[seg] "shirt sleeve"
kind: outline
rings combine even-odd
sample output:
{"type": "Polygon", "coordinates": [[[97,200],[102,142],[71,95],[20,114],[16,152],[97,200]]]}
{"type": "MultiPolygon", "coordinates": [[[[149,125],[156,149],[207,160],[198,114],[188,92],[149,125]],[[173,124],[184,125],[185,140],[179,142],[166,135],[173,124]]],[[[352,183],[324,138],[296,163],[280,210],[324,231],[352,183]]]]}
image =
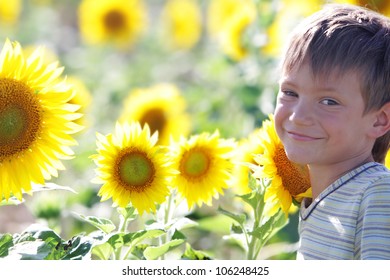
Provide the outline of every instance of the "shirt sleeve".
{"type": "Polygon", "coordinates": [[[362,260],[367,260],[390,259],[390,179],[388,176],[385,178],[377,181],[366,189],[362,199],[357,228],[357,232],[360,237],[360,246],[357,247],[357,250],[361,250],[360,255],[362,260]]]}

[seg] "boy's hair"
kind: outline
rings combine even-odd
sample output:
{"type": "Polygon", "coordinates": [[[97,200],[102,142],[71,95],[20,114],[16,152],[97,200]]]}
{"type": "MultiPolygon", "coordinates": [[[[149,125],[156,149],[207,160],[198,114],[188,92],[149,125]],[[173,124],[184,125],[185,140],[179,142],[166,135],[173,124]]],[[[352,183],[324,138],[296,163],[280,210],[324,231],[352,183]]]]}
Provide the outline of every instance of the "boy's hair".
{"type": "MultiPolygon", "coordinates": [[[[310,65],[315,77],[323,77],[333,72],[340,73],[351,70],[357,71],[361,82],[361,89],[365,105],[365,113],[380,108],[390,100],[390,20],[376,12],[360,7],[351,5],[329,4],[323,9],[304,20],[295,30],[291,38],[282,63],[283,70],[288,72],[306,62],[310,65]]],[[[372,152],[375,161],[383,163],[389,147],[390,131],[376,140],[372,152]]]]}

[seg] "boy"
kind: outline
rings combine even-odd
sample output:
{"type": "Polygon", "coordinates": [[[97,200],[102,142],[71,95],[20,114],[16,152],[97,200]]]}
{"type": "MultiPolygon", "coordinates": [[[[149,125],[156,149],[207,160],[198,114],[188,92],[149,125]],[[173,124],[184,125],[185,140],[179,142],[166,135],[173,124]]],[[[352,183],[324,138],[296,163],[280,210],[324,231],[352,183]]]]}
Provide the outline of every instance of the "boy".
{"type": "Polygon", "coordinates": [[[369,10],[360,7],[348,5],[328,5],[322,10],[309,17],[294,32],[283,60],[279,94],[275,111],[275,128],[285,147],[286,153],[290,160],[302,164],[308,164],[313,195],[313,200],[303,200],[300,211],[300,247],[297,255],[297,259],[390,259],[390,171],[381,165],[389,148],[390,134],[390,23],[389,19],[369,10]]]}

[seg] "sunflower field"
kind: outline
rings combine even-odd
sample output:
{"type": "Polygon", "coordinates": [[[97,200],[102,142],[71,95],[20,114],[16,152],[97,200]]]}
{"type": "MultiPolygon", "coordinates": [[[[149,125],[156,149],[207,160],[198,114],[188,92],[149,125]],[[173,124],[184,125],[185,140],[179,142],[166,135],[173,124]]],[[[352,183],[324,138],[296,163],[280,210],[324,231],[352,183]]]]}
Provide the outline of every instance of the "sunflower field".
{"type": "Polygon", "coordinates": [[[279,61],[290,31],[301,20],[327,3],[346,3],[366,6],[390,16],[390,5],[386,1],[324,0],[159,0],[0,0],[0,258],[48,260],[73,259],[111,260],[230,259],[295,259],[298,239],[298,206],[302,198],[311,196],[307,168],[288,161],[273,126],[273,110],[278,89],[279,61]]]}

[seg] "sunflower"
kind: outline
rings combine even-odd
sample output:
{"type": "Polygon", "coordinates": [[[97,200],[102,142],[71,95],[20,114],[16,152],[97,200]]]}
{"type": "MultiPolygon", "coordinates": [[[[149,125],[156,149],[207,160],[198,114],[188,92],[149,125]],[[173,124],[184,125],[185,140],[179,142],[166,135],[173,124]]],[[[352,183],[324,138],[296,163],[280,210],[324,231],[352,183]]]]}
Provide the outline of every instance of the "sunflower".
{"type": "Polygon", "coordinates": [[[241,60],[247,56],[248,50],[247,46],[245,44],[245,32],[250,25],[254,22],[256,15],[255,9],[248,7],[245,9],[241,9],[240,12],[235,13],[226,25],[225,30],[221,34],[221,39],[222,51],[231,58],[236,61],[241,60]]]}
{"type": "Polygon", "coordinates": [[[251,190],[248,186],[249,180],[248,176],[251,169],[246,165],[244,163],[256,164],[255,155],[264,153],[264,148],[261,144],[261,141],[263,133],[263,129],[260,128],[253,131],[246,139],[242,139],[239,143],[237,151],[234,158],[235,166],[234,164],[232,183],[238,194],[245,194],[251,192],[251,190]]]}
{"type": "Polygon", "coordinates": [[[214,0],[209,2],[207,13],[207,25],[209,34],[213,37],[218,36],[225,31],[226,27],[229,23],[235,16],[235,15],[239,14],[244,10],[255,10],[255,8],[252,0],[243,0],[239,1],[235,0],[214,0]]]}
{"type": "Polygon", "coordinates": [[[210,135],[205,132],[201,134],[192,136],[188,139],[182,137],[179,142],[172,143],[170,147],[173,164],[176,169],[180,174],[174,177],[171,185],[177,189],[179,194],[187,200],[188,208],[190,208],[196,203],[200,206],[204,203],[210,206],[213,197],[218,198],[218,194],[223,194],[223,189],[228,188],[228,183],[231,178],[231,172],[233,165],[231,160],[235,146],[235,141],[220,138],[218,131],[210,135]]]}
{"type": "Polygon", "coordinates": [[[18,19],[21,12],[22,6],[22,1],[20,0],[15,0],[11,1],[7,0],[0,0],[0,23],[9,24],[15,24],[18,19]]]}
{"type": "Polygon", "coordinates": [[[274,18],[272,22],[268,27],[266,32],[267,38],[267,43],[262,47],[262,51],[266,54],[272,56],[279,56],[282,51],[282,49],[286,42],[292,29],[305,17],[319,10],[324,3],[324,0],[315,0],[311,1],[301,0],[281,0],[280,7],[274,18]]]}
{"type": "Polygon", "coordinates": [[[390,15],[390,5],[389,1],[381,0],[336,0],[336,2],[341,3],[346,3],[350,4],[357,5],[368,8],[388,16],[390,15]]]}
{"type": "Polygon", "coordinates": [[[139,88],[131,91],[125,101],[124,110],[120,118],[120,122],[129,121],[137,121],[141,123],[141,125],[148,124],[153,134],[157,130],[159,133],[159,144],[165,145],[169,143],[171,136],[174,140],[178,140],[180,136],[187,136],[190,130],[190,123],[188,114],[186,112],[186,104],[185,100],[181,95],[179,89],[175,86],[171,84],[159,84],[148,88],[139,88]]]}
{"type": "Polygon", "coordinates": [[[169,178],[174,175],[174,170],[168,162],[165,154],[161,147],[156,144],[158,137],[157,133],[151,134],[148,125],[144,125],[143,129],[139,123],[134,122],[121,124],[117,123],[114,135],[110,134],[103,136],[97,132],[97,154],[93,155],[92,158],[97,166],[96,172],[98,176],[92,181],[99,184],[103,184],[98,194],[103,202],[111,197],[115,206],[126,207],[130,202],[140,215],[145,211],[149,213],[156,211],[156,204],[160,204],[164,202],[169,193],[168,184],[169,178]]]}
{"type": "Polygon", "coordinates": [[[75,90],[76,94],[68,101],[68,103],[73,104],[80,106],[79,110],[77,112],[84,114],[82,118],[78,119],[76,123],[85,126],[87,125],[87,120],[86,122],[85,116],[87,112],[92,101],[92,97],[90,92],[89,90],[81,79],[76,76],[68,76],[67,78],[67,82],[73,86],[75,90]]]}
{"type": "Polygon", "coordinates": [[[83,0],[79,7],[79,21],[80,31],[83,38],[87,43],[94,44],[112,42],[120,47],[125,47],[134,44],[139,37],[143,34],[147,25],[147,12],[143,1],[139,0],[83,0]]]}
{"type": "Polygon", "coordinates": [[[389,170],[390,168],[390,151],[388,151],[385,159],[385,165],[389,170]]]}
{"type": "Polygon", "coordinates": [[[268,215],[272,216],[274,214],[281,208],[287,216],[292,205],[293,199],[299,203],[303,197],[311,197],[311,190],[308,170],[307,166],[303,166],[293,163],[287,158],[284,147],[276,133],[274,125],[274,120],[272,115],[270,115],[269,120],[263,121],[264,136],[263,134],[262,144],[264,147],[264,153],[256,157],[255,161],[259,164],[261,168],[255,170],[254,176],[258,178],[266,178],[270,180],[270,184],[265,191],[264,200],[272,206],[268,215]]]}
{"type": "Polygon", "coordinates": [[[190,49],[199,41],[202,29],[202,23],[201,12],[199,6],[195,0],[169,0],[164,7],[162,16],[162,20],[164,29],[164,37],[169,44],[169,47],[181,49],[190,49]]]}
{"type": "Polygon", "coordinates": [[[31,193],[32,183],[43,184],[53,176],[58,176],[57,170],[64,170],[61,159],[70,159],[74,153],[68,146],[78,144],[70,135],[80,131],[81,127],[72,122],[79,118],[80,114],[74,113],[79,107],[67,103],[74,95],[72,87],[59,78],[64,68],[58,68],[56,63],[46,65],[42,63],[43,49],[38,48],[32,55],[25,57],[19,42],[12,43],[7,39],[0,54],[0,200],[3,196],[7,200],[12,194],[21,201],[23,191],[31,193]]]}

